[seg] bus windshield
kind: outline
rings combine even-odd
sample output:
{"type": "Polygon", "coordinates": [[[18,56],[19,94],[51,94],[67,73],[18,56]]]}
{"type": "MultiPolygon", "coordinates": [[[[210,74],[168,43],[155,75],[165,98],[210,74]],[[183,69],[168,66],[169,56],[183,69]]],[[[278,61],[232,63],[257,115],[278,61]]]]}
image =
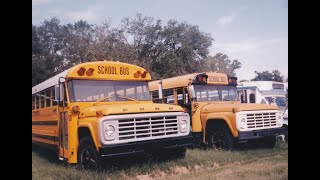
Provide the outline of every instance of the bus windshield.
{"type": "Polygon", "coordinates": [[[269,104],[272,104],[275,100],[276,105],[281,109],[285,109],[287,107],[286,98],[284,97],[266,97],[267,101],[268,99],[269,104]]]}
{"type": "Polygon", "coordinates": [[[238,101],[237,92],[237,91],[236,87],[232,86],[223,86],[205,85],[194,85],[194,88],[196,93],[197,101],[238,101]]]}
{"type": "Polygon", "coordinates": [[[93,102],[108,101],[106,102],[113,101],[150,101],[150,95],[149,91],[148,82],[124,81],[120,81],[98,80],[72,80],[68,82],[68,88],[69,92],[70,102],[93,102]]]}

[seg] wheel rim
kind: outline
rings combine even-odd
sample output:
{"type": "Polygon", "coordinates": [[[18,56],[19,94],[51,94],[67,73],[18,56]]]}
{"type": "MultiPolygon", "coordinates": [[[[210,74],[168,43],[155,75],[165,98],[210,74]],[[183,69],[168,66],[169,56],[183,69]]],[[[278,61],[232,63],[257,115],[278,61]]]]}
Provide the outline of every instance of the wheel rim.
{"type": "Polygon", "coordinates": [[[96,154],[92,148],[85,148],[81,153],[81,160],[82,168],[87,169],[95,169],[97,164],[97,158],[96,154]]]}

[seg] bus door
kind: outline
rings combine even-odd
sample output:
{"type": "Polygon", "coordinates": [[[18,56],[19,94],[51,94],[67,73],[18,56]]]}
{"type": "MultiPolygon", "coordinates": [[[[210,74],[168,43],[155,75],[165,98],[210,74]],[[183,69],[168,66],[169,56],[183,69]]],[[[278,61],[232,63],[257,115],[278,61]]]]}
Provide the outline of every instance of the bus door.
{"type": "Polygon", "coordinates": [[[69,156],[67,154],[68,152],[68,122],[67,103],[66,92],[65,83],[60,83],[59,87],[60,91],[61,95],[60,93],[59,112],[59,154],[60,160],[64,160],[62,159],[69,156]]]}
{"type": "Polygon", "coordinates": [[[187,88],[178,88],[176,89],[177,99],[177,105],[181,106],[184,110],[184,111],[190,115],[191,118],[191,104],[190,99],[189,97],[187,88]]]}

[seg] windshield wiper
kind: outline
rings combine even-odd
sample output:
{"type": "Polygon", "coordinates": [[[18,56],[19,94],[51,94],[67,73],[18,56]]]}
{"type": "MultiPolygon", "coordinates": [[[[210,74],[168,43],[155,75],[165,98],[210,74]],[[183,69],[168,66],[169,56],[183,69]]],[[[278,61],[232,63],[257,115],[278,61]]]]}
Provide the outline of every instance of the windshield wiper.
{"type": "Polygon", "coordinates": [[[138,101],[138,100],[124,96],[119,96],[121,95],[117,96],[117,98],[120,98],[129,100],[134,101],[138,101]]]}
{"type": "Polygon", "coordinates": [[[101,102],[103,101],[111,98],[114,97],[113,94],[112,96],[108,96],[103,98],[98,99],[95,103],[94,105],[96,105],[101,102]]]}
{"type": "Polygon", "coordinates": [[[120,99],[125,99],[133,101],[138,101],[138,100],[124,96],[117,95],[113,94],[113,95],[99,99],[95,102],[95,106],[96,105],[101,102],[108,99],[115,97],[117,98],[115,99],[122,98],[120,99]]]}

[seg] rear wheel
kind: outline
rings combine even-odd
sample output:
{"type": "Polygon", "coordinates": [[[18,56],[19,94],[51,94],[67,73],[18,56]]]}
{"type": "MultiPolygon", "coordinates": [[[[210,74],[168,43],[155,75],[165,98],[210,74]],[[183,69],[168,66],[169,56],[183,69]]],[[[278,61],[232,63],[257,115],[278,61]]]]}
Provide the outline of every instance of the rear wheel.
{"type": "Polygon", "coordinates": [[[206,140],[209,148],[220,150],[233,150],[235,147],[235,142],[233,137],[229,129],[226,124],[222,123],[213,123],[215,124],[211,124],[207,127],[206,140]]]}
{"type": "Polygon", "coordinates": [[[95,148],[94,144],[91,139],[92,138],[85,137],[81,139],[80,140],[80,144],[78,150],[78,159],[79,167],[83,169],[98,169],[99,165],[99,157],[96,149],[95,148]]]}

